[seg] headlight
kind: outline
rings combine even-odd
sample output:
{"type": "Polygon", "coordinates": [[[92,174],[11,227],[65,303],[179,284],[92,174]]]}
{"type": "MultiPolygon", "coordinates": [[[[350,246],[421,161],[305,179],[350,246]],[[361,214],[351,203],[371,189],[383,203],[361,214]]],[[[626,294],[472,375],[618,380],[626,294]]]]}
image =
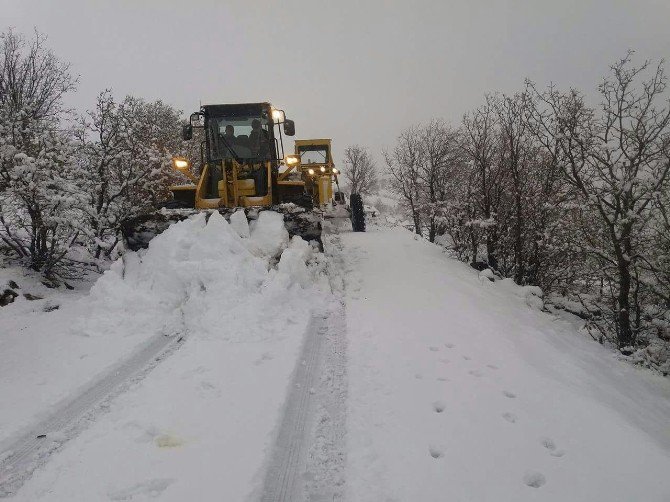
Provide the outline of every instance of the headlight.
{"type": "Polygon", "coordinates": [[[299,161],[299,157],[292,155],[288,155],[285,159],[285,163],[290,166],[291,165],[296,165],[299,161]]]}
{"type": "Polygon", "coordinates": [[[323,165],[320,169],[321,172],[324,173],[326,172],[326,169],[323,165]]]}
{"type": "Polygon", "coordinates": [[[310,168],[309,170],[308,168],[308,172],[310,175],[314,175],[315,173],[314,169],[310,168]]]}
{"type": "Polygon", "coordinates": [[[180,158],[174,158],[173,161],[174,167],[179,170],[183,170],[188,168],[189,164],[188,160],[180,158]]]}
{"type": "Polygon", "coordinates": [[[283,122],[285,118],[285,114],[282,110],[274,109],[272,111],[272,117],[274,121],[279,122],[283,122]]]}
{"type": "Polygon", "coordinates": [[[339,171],[335,168],[333,168],[333,174],[339,174],[339,171]]]}

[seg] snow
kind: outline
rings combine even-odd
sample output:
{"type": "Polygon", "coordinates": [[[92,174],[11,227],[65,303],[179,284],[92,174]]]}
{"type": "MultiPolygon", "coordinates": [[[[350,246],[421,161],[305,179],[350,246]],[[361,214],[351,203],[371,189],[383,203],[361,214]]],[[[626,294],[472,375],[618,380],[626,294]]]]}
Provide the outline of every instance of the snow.
{"type": "Polygon", "coordinates": [[[259,214],[258,219],[250,223],[250,239],[254,246],[253,250],[257,255],[271,258],[276,256],[288,244],[289,236],[283,222],[283,215],[270,211],[264,211],[259,214]]]}
{"type": "Polygon", "coordinates": [[[97,373],[128,353],[136,346],[138,340],[128,337],[120,339],[82,335],[71,330],[73,320],[85,314],[85,307],[80,300],[90,287],[90,281],[74,283],[75,289],[70,291],[64,288],[50,289],[41,284],[38,276],[22,272],[18,267],[0,268],[0,285],[12,280],[19,285],[19,295],[14,302],[0,309],[0,403],[11,403],[11,406],[2,406],[0,425],[0,452],[4,441],[16,434],[85,383],[87,376],[97,373]],[[42,299],[28,300],[26,294],[42,299]]]}
{"type": "Polygon", "coordinates": [[[248,221],[246,216],[244,210],[240,208],[236,211],[230,216],[230,225],[237,233],[241,238],[246,238],[250,237],[250,233],[248,221]]]}
{"type": "Polygon", "coordinates": [[[303,485],[307,500],[392,501],[670,501],[670,382],[619,360],[608,350],[582,336],[563,310],[559,317],[545,312],[540,288],[521,287],[488,271],[479,272],[446,256],[444,250],[400,227],[370,226],[366,233],[352,233],[347,218],[325,220],[324,255],[299,237],[288,238],[281,215],[267,210],[249,216],[238,210],[228,223],[218,213],[202,214],[171,226],[143,251],[124,255],[86,293],[86,282],[71,291],[49,290],[14,270],[0,269],[0,286],[11,279],[42,299],[30,301],[23,296],[0,310],[0,402],[5,403],[0,424],[0,468],[14,455],[12,439],[132,356],[159,340],[173,344],[70,427],[41,432],[52,451],[12,499],[21,502],[115,500],[258,500],[274,477],[303,485]],[[45,313],[48,304],[60,308],[45,313]]]}
{"type": "Polygon", "coordinates": [[[279,274],[283,274],[285,287],[289,287],[295,284],[306,287],[310,281],[309,271],[305,266],[312,254],[312,249],[308,243],[298,236],[294,236],[291,240],[289,247],[283,251],[278,267],[279,274]]]}
{"type": "Polygon", "coordinates": [[[670,501],[670,428],[670,386],[667,380],[619,361],[604,348],[584,338],[568,323],[537,310],[537,304],[528,305],[528,298],[541,299],[541,290],[521,288],[508,281],[481,280],[476,270],[445,256],[441,249],[400,228],[343,234],[347,312],[348,374],[346,500],[357,501],[508,501],[670,501]]]}
{"type": "MultiPolygon", "coordinates": [[[[111,267],[79,304],[79,315],[71,330],[101,340],[100,350],[109,350],[111,361],[124,355],[104,341],[111,340],[125,347],[124,339],[147,339],[149,335],[184,336],[184,344],[143,378],[130,381],[126,390],[111,401],[106,401],[91,426],[73,439],[23,486],[15,500],[134,500],[154,496],[166,500],[208,499],[225,488],[226,500],[242,500],[260,484],[264,464],[311,311],[324,296],[311,285],[322,272],[319,264],[309,263],[312,248],[298,237],[289,243],[287,235],[278,229],[282,215],[262,211],[248,239],[242,239],[216,211],[206,222],[204,213],[174,225],[152,241],[146,252],[130,253],[111,267]],[[277,270],[269,266],[268,259],[280,254],[277,270]],[[81,464],[87,465],[86,476],[82,477],[81,464]],[[260,249],[265,257],[255,256],[260,249]]],[[[79,379],[88,380],[96,373],[87,367],[79,379]]],[[[68,335],[56,332],[51,349],[68,335]]],[[[65,354],[59,363],[65,367],[74,358],[65,354]]],[[[74,393],[76,387],[63,385],[64,389],[74,393]]]]}

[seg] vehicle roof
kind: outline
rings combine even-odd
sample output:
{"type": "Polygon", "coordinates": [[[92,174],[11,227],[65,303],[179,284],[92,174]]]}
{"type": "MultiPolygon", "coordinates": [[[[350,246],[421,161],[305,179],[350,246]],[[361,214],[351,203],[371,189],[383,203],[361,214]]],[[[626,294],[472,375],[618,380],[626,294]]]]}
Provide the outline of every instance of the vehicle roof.
{"type": "Polygon", "coordinates": [[[328,138],[324,138],[320,139],[297,139],[295,140],[295,144],[296,146],[305,145],[326,145],[330,146],[332,139],[328,138]]]}
{"type": "Polygon", "coordinates": [[[220,104],[214,104],[202,105],[200,109],[204,110],[207,114],[214,115],[224,115],[222,114],[237,116],[252,115],[261,110],[271,107],[270,102],[261,102],[257,103],[242,103],[220,104]]]}

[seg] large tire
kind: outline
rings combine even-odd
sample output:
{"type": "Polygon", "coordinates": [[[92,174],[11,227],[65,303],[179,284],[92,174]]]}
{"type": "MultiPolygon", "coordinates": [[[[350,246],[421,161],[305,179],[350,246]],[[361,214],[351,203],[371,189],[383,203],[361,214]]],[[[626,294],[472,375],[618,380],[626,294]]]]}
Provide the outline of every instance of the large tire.
{"type": "Polygon", "coordinates": [[[356,194],[352,193],[350,197],[351,218],[352,224],[352,228],[354,232],[365,232],[365,221],[363,205],[362,198],[360,194],[356,194]]]}

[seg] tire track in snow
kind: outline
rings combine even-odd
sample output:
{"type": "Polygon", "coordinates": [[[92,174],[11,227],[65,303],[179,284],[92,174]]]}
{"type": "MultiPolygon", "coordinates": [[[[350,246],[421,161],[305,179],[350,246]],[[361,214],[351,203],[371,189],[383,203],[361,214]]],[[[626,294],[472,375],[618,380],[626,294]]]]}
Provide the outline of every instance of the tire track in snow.
{"type": "Polygon", "coordinates": [[[144,378],[153,368],[179,348],[185,339],[185,335],[175,334],[170,336],[160,335],[153,337],[131,356],[94,379],[82,392],[56,406],[55,411],[14,440],[8,440],[0,446],[0,498],[14,495],[35,470],[48,461],[49,457],[64,444],[75,437],[95,418],[101,407],[123,391],[125,387],[144,378]]]}
{"type": "Polygon", "coordinates": [[[304,465],[307,448],[307,434],[311,403],[319,368],[322,341],[328,328],[325,324],[329,316],[314,313],[309,321],[300,358],[293,375],[291,386],[284,407],[283,417],[278,430],[277,437],[270,459],[261,500],[265,502],[292,502],[300,500],[298,481],[300,468],[304,465]]]}
{"type": "MultiPolygon", "coordinates": [[[[281,421],[267,468],[261,498],[261,502],[297,502],[303,500],[341,500],[344,482],[343,473],[345,459],[344,438],[345,434],[346,358],[345,316],[344,305],[340,300],[327,309],[314,312],[307,327],[300,357],[292,378],[281,421]]],[[[329,259],[329,277],[331,289],[336,297],[340,296],[343,287],[341,249],[336,227],[330,229],[336,235],[325,235],[324,247],[329,259]]]]}

